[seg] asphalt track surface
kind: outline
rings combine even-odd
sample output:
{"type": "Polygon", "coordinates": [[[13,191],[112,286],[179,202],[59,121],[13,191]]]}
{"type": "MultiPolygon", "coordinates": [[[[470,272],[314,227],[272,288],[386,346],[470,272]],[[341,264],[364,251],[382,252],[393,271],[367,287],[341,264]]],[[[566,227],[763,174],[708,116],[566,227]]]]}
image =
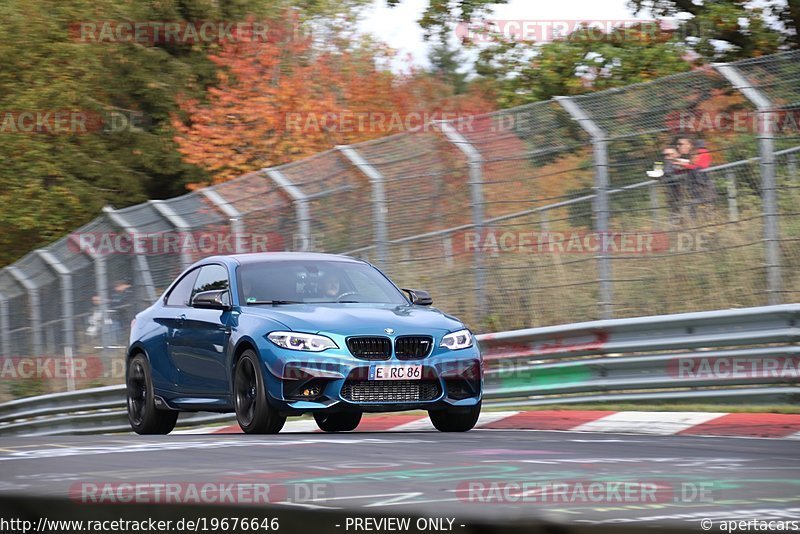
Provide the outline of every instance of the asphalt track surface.
{"type": "Polygon", "coordinates": [[[286,506],[314,509],[344,509],[363,514],[399,515],[410,514],[453,518],[460,524],[476,518],[540,518],[584,524],[608,523],[667,524],[697,528],[701,519],[800,520],[800,440],[787,440],[637,435],[481,429],[462,434],[428,432],[285,433],[273,436],[220,435],[180,435],[149,437],[126,435],[3,438],[0,442],[0,493],[87,498],[75,489],[91,484],[179,483],[185,486],[208,483],[271,484],[273,493],[270,499],[286,506]],[[626,481],[635,492],[620,500],[614,483],[626,481]],[[584,497],[589,484],[602,482],[605,493],[584,497]],[[635,490],[653,483],[658,491],[637,497],[635,490]],[[513,483],[529,483],[517,491],[513,483]],[[567,484],[555,492],[553,483],[567,484]]]}

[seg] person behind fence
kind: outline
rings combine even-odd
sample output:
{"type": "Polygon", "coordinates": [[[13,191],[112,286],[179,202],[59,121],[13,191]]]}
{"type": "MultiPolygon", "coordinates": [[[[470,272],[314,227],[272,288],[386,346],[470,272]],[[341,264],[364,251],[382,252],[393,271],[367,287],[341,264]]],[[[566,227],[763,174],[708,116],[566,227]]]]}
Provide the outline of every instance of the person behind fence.
{"type": "Polygon", "coordinates": [[[125,279],[119,279],[114,282],[108,308],[103,308],[99,294],[91,296],[94,310],[87,320],[88,325],[86,331],[88,336],[94,338],[100,337],[104,323],[109,334],[109,339],[112,345],[120,345],[127,344],[125,337],[127,333],[127,326],[132,318],[128,312],[132,308],[133,290],[132,285],[125,279]]]}
{"type": "Polygon", "coordinates": [[[689,207],[691,217],[694,219],[698,216],[697,207],[712,203],[716,192],[709,177],[704,171],[710,167],[712,160],[712,156],[702,141],[696,141],[689,137],[684,136],[679,138],[677,142],[678,157],[671,160],[677,169],[677,173],[684,177],[684,191],[686,198],[686,202],[689,207]]]}
{"type": "Polygon", "coordinates": [[[681,210],[684,192],[684,187],[682,176],[677,173],[674,161],[678,158],[678,151],[674,145],[670,145],[663,150],[664,161],[661,165],[657,164],[653,172],[648,172],[648,176],[659,179],[665,188],[666,195],[669,212],[669,218],[670,224],[676,224],[680,222],[681,218],[681,210]]]}
{"type": "Polygon", "coordinates": [[[104,311],[101,305],[101,298],[97,295],[93,295],[91,301],[92,301],[93,311],[87,318],[87,322],[86,335],[91,338],[97,338],[101,332],[103,324],[109,325],[111,324],[111,320],[104,311]]]}
{"type": "Polygon", "coordinates": [[[126,279],[119,279],[114,282],[110,302],[112,325],[112,339],[115,344],[120,345],[127,345],[128,326],[133,317],[130,311],[133,306],[134,291],[130,282],[126,279]]]}

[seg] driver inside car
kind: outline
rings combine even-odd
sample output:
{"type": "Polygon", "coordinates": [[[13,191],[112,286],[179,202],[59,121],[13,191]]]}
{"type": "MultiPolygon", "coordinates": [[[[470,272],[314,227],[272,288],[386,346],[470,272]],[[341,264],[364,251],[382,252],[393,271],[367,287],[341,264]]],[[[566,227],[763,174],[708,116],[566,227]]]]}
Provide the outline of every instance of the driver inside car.
{"type": "Polygon", "coordinates": [[[322,278],[321,290],[324,297],[336,300],[340,295],[340,286],[341,286],[339,278],[335,273],[328,273],[322,278]]]}

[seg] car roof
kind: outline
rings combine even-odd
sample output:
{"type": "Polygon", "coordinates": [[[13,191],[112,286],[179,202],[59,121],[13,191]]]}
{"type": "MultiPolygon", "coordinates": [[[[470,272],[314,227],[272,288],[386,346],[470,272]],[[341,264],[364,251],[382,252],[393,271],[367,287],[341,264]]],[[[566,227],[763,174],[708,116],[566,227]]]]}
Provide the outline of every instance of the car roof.
{"type": "Polygon", "coordinates": [[[321,253],[303,252],[266,252],[262,253],[258,253],[236,254],[224,256],[215,256],[203,259],[203,262],[220,261],[230,262],[231,260],[241,265],[266,262],[269,261],[333,261],[353,263],[364,263],[363,260],[342,255],[321,253]]]}

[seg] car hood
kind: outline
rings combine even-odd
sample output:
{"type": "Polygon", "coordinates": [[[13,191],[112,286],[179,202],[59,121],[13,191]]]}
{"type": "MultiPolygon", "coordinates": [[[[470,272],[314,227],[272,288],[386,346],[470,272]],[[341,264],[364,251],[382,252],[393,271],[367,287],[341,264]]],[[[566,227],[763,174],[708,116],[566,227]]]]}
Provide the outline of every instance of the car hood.
{"type": "Polygon", "coordinates": [[[345,335],[383,334],[385,329],[392,328],[396,335],[454,331],[464,327],[461,322],[435,308],[407,305],[403,306],[372,304],[291,304],[274,306],[268,305],[243,307],[243,313],[264,317],[280,322],[294,331],[313,333],[322,332],[345,335]]]}

